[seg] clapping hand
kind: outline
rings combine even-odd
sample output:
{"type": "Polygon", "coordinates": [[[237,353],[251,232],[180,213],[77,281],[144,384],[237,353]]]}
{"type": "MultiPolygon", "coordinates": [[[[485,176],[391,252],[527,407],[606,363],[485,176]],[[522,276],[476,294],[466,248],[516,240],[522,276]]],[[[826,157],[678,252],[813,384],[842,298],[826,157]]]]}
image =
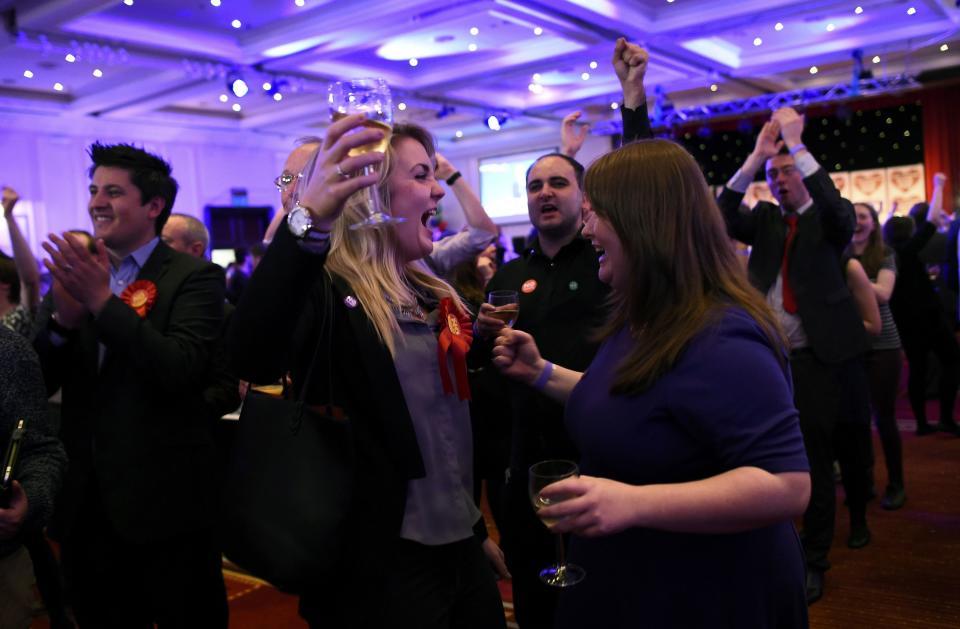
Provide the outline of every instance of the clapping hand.
{"type": "Polygon", "coordinates": [[[574,158],[581,148],[589,132],[590,125],[586,123],[578,123],[579,118],[583,115],[581,111],[575,111],[565,116],[562,121],[561,128],[561,153],[570,157],[574,158]]]}
{"type": "Polygon", "coordinates": [[[779,139],[780,131],[780,125],[778,121],[774,120],[770,120],[764,124],[757,138],[753,154],[754,157],[761,163],[778,154],[784,145],[784,141],[779,139]]]}
{"type": "MultiPolygon", "coordinates": [[[[75,234],[65,232],[61,238],[54,234],[49,234],[50,241],[42,244],[43,248],[50,254],[50,260],[44,260],[44,264],[53,277],[55,284],[59,284],[65,292],[61,294],[61,302],[66,303],[65,294],[80,303],[87,312],[98,315],[111,296],[108,253],[102,240],[96,240],[97,254],[91,254],[85,242],[75,234]]],[[[61,303],[57,303],[59,313],[61,303]]],[[[58,293],[54,293],[55,301],[58,293]]],[[[71,313],[70,319],[75,319],[71,313]]]]}
{"type": "Polygon", "coordinates": [[[797,113],[793,108],[787,107],[783,107],[775,111],[772,115],[771,120],[776,121],[780,127],[780,133],[787,147],[790,148],[802,144],[802,134],[804,129],[805,117],[797,113]]]}

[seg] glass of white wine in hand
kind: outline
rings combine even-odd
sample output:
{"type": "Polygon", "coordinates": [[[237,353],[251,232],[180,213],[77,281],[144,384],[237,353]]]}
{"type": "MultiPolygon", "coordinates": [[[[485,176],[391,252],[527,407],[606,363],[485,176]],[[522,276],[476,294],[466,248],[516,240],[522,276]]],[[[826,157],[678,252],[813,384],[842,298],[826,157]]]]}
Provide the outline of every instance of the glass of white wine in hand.
{"type": "Polygon", "coordinates": [[[494,310],[487,313],[488,315],[501,321],[508,327],[513,327],[517,319],[519,312],[519,300],[517,291],[509,290],[497,290],[491,291],[488,295],[488,303],[494,306],[494,310]]]}
{"type": "MultiPolygon", "coordinates": [[[[576,462],[565,460],[545,460],[530,466],[528,478],[529,494],[534,510],[539,514],[541,508],[563,501],[566,497],[547,499],[540,495],[540,491],[547,486],[566,478],[578,476],[579,470],[576,462]]],[[[585,579],[586,573],[584,569],[574,564],[567,563],[565,559],[565,550],[562,534],[556,533],[556,549],[557,563],[540,571],[539,577],[545,584],[556,587],[569,587],[585,579]]],[[[540,517],[545,525],[551,529],[556,524],[556,520],[540,517]]]]}
{"type": "MultiPolygon", "coordinates": [[[[392,129],[393,115],[391,91],[383,78],[364,78],[332,83],[329,88],[329,106],[333,122],[352,114],[363,114],[366,118],[362,127],[381,130],[385,136],[379,141],[352,149],[348,155],[352,157],[370,152],[385,152],[389,145],[392,129]]],[[[376,185],[367,188],[368,202],[368,215],[366,219],[351,226],[351,229],[371,227],[401,222],[405,219],[390,216],[383,211],[379,193],[376,185]]],[[[372,165],[364,168],[361,174],[366,175],[377,171],[377,166],[372,165]]]]}

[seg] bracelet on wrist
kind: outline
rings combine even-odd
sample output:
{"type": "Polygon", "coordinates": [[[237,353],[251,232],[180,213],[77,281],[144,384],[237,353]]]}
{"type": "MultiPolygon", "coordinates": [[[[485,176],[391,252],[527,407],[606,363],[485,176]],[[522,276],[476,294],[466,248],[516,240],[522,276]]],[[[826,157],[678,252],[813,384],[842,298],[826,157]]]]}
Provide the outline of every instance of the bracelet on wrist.
{"type": "Polygon", "coordinates": [[[462,175],[460,171],[456,171],[451,175],[445,181],[448,186],[452,186],[462,175]]]}
{"type": "Polygon", "coordinates": [[[804,144],[800,143],[788,149],[788,151],[791,156],[795,156],[799,152],[803,150],[807,150],[804,144]]]}
{"type": "Polygon", "coordinates": [[[552,374],[554,366],[552,362],[546,361],[543,369],[537,379],[533,384],[534,388],[539,391],[543,390],[548,382],[552,374]]]}

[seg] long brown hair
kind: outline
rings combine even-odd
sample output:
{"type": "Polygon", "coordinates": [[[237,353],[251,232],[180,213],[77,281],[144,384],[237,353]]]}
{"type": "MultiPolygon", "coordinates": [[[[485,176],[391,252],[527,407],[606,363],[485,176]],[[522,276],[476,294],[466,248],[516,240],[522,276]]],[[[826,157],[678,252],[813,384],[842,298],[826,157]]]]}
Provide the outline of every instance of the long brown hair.
{"type": "Polygon", "coordinates": [[[862,206],[868,210],[871,215],[873,223],[873,228],[869,234],[863,251],[859,256],[855,256],[852,242],[848,244],[845,252],[845,256],[857,257],[870,279],[876,279],[877,276],[886,257],[893,252],[883,243],[878,213],[870,203],[857,202],[854,206],[862,206]]]}
{"type": "Polygon", "coordinates": [[[722,311],[731,306],[742,307],[760,326],[782,365],[786,341],[774,314],[758,291],[750,284],[727,235],[723,218],[695,160],[677,143],[656,139],[632,143],[601,157],[587,171],[584,191],[597,215],[610,223],[623,246],[632,279],[629,289],[614,295],[615,305],[602,334],[608,337],[626,325],[630,327],[636,342],[619,367],[611,392],[621,394],[641,393],[672,368],[692,338],[722,315],[722,311]]]}

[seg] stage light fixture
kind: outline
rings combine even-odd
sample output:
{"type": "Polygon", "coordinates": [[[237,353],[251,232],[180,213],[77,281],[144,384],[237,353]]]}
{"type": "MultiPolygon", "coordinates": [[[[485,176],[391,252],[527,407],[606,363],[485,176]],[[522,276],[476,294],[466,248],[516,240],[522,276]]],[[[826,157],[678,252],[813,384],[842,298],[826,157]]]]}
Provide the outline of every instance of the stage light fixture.
{"type": "Polygon", "coordinates": [[[238,72],[230,72],[227,77],[227,87],[236,97],[241,98],[245,96],[249,92],[249,88],[246,82],[238,72]]]}
{"type": "Polygon", "coordinates": [[[494,131],[499,131],[507,123],[508,117],[505,113],[489,114],[485,122],[488,128],[494,131]]]}

